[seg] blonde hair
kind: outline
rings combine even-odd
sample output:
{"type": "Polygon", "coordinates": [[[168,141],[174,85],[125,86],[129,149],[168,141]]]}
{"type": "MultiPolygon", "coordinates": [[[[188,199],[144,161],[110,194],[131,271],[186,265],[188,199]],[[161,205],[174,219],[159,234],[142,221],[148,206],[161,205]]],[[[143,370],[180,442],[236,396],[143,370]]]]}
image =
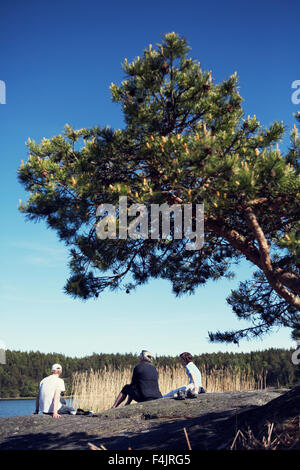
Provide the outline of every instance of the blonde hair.
{"type": "Polygon", "coordinates": [[[142,350],[140,354],[140,359],[144,360],[144,361],[152,363],[151,362],[153,361],[154,357],[150,352],[146,350],[142,350]]]}

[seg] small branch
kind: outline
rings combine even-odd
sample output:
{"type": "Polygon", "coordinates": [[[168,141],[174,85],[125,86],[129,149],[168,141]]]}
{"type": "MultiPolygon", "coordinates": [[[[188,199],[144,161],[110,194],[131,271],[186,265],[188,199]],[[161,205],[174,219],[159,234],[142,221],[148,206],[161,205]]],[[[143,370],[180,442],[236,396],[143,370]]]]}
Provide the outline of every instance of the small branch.
{"type": "Polygon", "coordinates": [[[189,439],[185,426],[184,429],[183,427],[186,439],[188,445],[188,449],[191,450],[192,450],[189,439]]]}

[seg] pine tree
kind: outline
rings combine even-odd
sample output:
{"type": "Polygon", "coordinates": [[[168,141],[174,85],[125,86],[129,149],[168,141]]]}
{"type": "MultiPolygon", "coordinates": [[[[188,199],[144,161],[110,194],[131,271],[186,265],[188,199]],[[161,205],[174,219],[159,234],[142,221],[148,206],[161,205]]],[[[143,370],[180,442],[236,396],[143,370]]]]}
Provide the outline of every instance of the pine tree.
{"type": "Polygon", "coordinates": [[[300,144],[296,126],[291,134],[292,144],[286,156],[281,153],[278,144],[285,130],[282,122],[275,122],[267,129],[263,128],[255,116],[245,118],[236,73],[218,84],[214,82],[211,71],[203,71],[199,62],[188,57],[189,48],[186,40],[174,33],[164,35],[162,43],[145,49],[142,56],[123,63],[125,78],[121,85],[111,84],[112,99],[122,106],[125,128],[114,130],[108,127],[75,130],[67,124],[63,134],[40,142],[28,141],[29,160],[19,168],[19,180],[30,193],[27,203],[20,202],[20,209],[31,220],[44,220],[70,248],[70,276],[65,287],[65,293],[85,299],[96,297],[105,289],[124,288],[128,293],[151,278],[159,277],[170,280],[176,295],[191,293],[210,279],[233,278],[230,268],[244,257],[258,269],[250,280],[241,284],[227,299],[237,316],[253,322],[253,326],[236,332],[210,333],[211,341],[238,341],[243,337],[261,335],[275,325],[299,328],[300,293],[299,246],[300,144]],[[116,238],[99,239],[96,235],[97,207],[103,203],[110,203],[117,207],[120,195],[128,197],[128,203],[153,204],[204,204],[205,243],[201,250],[186,250],[184,239],[116,238]]]}

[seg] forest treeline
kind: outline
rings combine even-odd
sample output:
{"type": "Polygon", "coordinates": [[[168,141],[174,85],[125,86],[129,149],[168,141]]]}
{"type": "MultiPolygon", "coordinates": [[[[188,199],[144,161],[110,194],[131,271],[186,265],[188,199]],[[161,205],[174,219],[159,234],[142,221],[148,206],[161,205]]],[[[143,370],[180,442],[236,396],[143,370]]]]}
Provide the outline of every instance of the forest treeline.
{"type": "MultiPolygon", "coordinates": [[[[73,373],[106,368],[107,370],[133,368],[139,360],[136,354],[108,354],[102,353],[80,358],[73,358],[61,354],[51,353],[11,351],[6,350],[6,365],[0,365],[0,398],[27,397],[32,397],[36,395],[39,383],[43,378],[51,373],[51,365],[58,362],[62,364],[63,370],[62,376],[65,381],[67,395],[71,394],[72,378],[73,373]]],[[[212,374],[217,371],[228,370],[246,375],[254,378],[256,384],[261,386],[262,381],[267,387],[293,386],[300,380],[299,366],[294,365],[291,360],[293,350],[271,348],[266,350],[246,353],[207,353],[194,356],[194,362],[204,374],[212,374]]],[[[172,369],[181,367],[178,357],[160,356],[155,359],[155,365],[165,369],[167,374],[172,369]]]]}

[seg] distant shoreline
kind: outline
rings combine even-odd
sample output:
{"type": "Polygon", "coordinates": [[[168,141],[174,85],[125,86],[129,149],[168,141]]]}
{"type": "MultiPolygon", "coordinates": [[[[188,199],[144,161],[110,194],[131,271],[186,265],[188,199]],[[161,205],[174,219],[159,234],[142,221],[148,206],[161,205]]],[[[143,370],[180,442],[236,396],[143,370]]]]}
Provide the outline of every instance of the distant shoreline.
{"type": "MultiPolygon", "coordinates": [[[[36,396],[32,396],[34,397],[14,397],[0,398],[0,401],[9,400],[35,400],[36,398],[36,396]]],[[[71,399],[74,397],[70,396],[63,396],[63,398],[67,399],[71,399]]]]}
{"type": "Polygon", "coordinates": [[[0,398],[0,401],[9,400],[32,400],[36,398],[37,397],[8,397],[6,398],[0,398]]]}

